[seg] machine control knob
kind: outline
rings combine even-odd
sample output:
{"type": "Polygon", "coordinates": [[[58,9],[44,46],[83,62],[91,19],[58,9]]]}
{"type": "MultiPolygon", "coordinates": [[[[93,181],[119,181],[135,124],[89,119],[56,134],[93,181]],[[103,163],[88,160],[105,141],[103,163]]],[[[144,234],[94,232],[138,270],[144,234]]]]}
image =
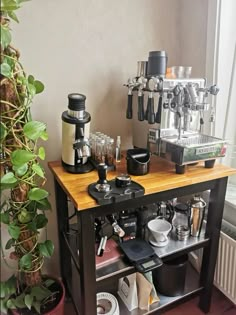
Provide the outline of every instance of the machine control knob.
{"type": "Polygon", "coordinates": [[[209,90],[210,94],[215,95],[217,95],[219,91],[219,88],[215,85],[214,85],[210,87],[209,90]]]}
{"type": "Polygon", "coordinates": [[[164,102],[163,104],[163,108],[166,109],[168,109],[169,105],[168,107],[168,102],[164,102]]]}

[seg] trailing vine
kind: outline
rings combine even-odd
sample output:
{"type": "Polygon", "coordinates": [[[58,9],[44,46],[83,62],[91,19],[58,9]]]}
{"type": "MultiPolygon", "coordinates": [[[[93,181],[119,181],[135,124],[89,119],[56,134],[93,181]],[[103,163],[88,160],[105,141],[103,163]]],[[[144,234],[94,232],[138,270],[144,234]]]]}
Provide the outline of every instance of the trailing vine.
{"type": "Polygon", "coordinates": [[[45,212],[51,208],[48,199],[48,193],[43,187],[46,181],[45,172],[40,162],[45,159],[45,149],[39,143],[48,139],[45,123],[33,120],[31,116],[31,106],[35,95],[44,91],[44,85],[32,76],[26,74],[20,60],[20,52],[11,45],[10,18],[18,22],[15,12],[25,0],[2,0],[0,16],[1,38],[1,57],[0,90],[1,97],[0,108],[1,112],[0,129],[0,156],[1,178],[1,206],[0,211],[1,226],[5,223],[10,238],[6,244],[1,244],[4,261],[6,258],[3,249],[11,250],[10,258],[17,261],[17,267],[13,276],[5,282],[1,282],[1,311],[6,313],[8,308],[34,308],[39,314],[42,304],[48,303],[48,299],[52,294],[48,287],[52,282],[42,280],[41,271],[45,257],[50,257],[54,249],[53,243],[47,239],[43,242],[39,242],[39,234],[41,229],[46,227],[48,221],[45,212]]]}

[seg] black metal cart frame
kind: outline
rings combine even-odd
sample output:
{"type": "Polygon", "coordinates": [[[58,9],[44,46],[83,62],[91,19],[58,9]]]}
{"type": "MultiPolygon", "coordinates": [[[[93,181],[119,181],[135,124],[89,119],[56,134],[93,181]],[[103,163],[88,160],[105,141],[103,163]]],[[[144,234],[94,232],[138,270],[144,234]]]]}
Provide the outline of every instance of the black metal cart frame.
{"type": "MultiPolygon", "coordinates": [[[[68,196],[55,177],[55,189],[59,239],[60,261],[61,275],[68,293],[71,293],[70,280],[72,276],[71,259],[75,262],[77,270],[80,274],[80,280],[81,296],[76,301],[74,298],[73,302],[78,313],[78,300],[81,303],[80,308],[81,315],[96,315],[96,281],[95,258],[94,243],[95,245],[94,221],[95,217],[103,216],[109,214],[122,211],[125,208],[132,208],[174,198],[188,195],[208,190],[210,190],[210,196],[205,237],[207,241],[203,244],[196,245],[190,248],[184,248],[178,252],[179,255],[193,250],[200,247],[204,247],[202,267],[201,266],[199,289],[197,293],[200,297],[199,302],[199,306],[202,311],[206,313],[210,310],[214,273],[216,263],[220,233],[227,182],[228,177],[221,178],[187,186],[150,194],[133,199],[111,204],[99,206],[80,211],[76,211],[78,230],[80,231],[79,244],[79,266],[77,263],[67,237],[69,231],[68,208],[68,196]]],[[[187,297],[179,298],[178,303],[197,294],[195,292],[190,292],[187,297]]],[[[160,314],[158,309],[151,314],[160,314]]],[[[173,307],[173,304],[166,307],[173,307]]]]}

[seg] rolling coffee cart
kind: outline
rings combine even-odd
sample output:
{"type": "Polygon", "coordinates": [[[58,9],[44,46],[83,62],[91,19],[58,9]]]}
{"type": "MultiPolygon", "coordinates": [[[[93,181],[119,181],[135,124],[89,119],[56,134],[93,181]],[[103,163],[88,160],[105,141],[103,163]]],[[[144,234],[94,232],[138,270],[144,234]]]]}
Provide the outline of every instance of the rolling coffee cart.
{"type": "MultiPolygon", "coordinates": [[[[151,305],[150,311],[136,310],[129,312],[119,299],[120,314],[124,315],[159,314],[178,303],[199,294],[199,306],[202,311],[207,313],[210,309],[214,272],[217,256],[219,238],[228,176],[235,174],[236,170],[219,164],[211,169],[204,168],[200,163],[188,169],[186,173],[181,175],[174,172],[172,163],[157,156],[151,156],[150,169],[149,174],[142,176],[132,176],[132,179],[144,187],[145,191],[144,195],[136,198],[100,206],[87,192],[88,185],[97,181],[98,177],[96,170],[86,174],[71,174],[65,171],[60,162],[49,162],[49,167],[54,176],[60,252],[61,274],[68,292],[72,297],[73,302],[78,314],[83,315],[96,315],[96,293],[100,291],[109,292],[112,284],[120,278],[135,272],[135,268],[122,259],[96,270],[95,263],[95,253],[94,246],[95,242],[94,223],[94,218],[114,213],[127,209],[162,201],[169,200],[175,197],[185,196],[210,189],[210,197],[205,234],[198,237],[191,237],[185,242],[171,240],[165,248],[154,248],[156,253],[164,262],[200,248],[204,248],[202,265],[200,275],[191,267],[187,272],[184,294],[176,297],[168,297],[160,295],[160,303],[151,305]],[[76,221],[76,225],[79,231],[78,248],[74,247],[70,241],[72,227],[71,220],[72,216],[76,221]],[[68,205],[68,199],[72,202],[75,211],[74,215],[69,216],[68,205]],[[76,278],[79,285],[78,291],[72,290],[72,285],[76,278]]],[[[124,158],[118,171],[126,173],[126,162],[124,158]]],[[[117,175],[116,171],[110,171],[107,175],[108,180],[114,179],[117,175]]]]}

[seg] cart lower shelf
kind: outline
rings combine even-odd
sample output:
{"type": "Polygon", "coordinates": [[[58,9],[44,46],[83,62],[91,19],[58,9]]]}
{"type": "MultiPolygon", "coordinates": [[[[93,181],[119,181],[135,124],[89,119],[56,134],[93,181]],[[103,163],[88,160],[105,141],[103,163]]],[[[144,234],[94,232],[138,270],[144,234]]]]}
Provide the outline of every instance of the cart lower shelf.
{"type": "Polygon", "coordinates": [[[160,302],[156,303],[153,303],[150,307],[149,311],[145,310],[138,309],[138,308],[130,312],[126,307],[122,300],[120,299],[118,295],[116,295],[116,297],[119,303],[120,310],[120,314],[125,315],[140,315],[155,314],[159,313],[160,314],[165,311],[169,308],[171,308],[171,305],[181,300],[182,302],[185,298],[186,300],[194,295],[199,294],[203,289],[203,288],[199,286],[199,275],[191,265],[189,262],[187,269],[186,279],[185,286],[184,294],[180,296],[173,297],[169,297],[162,295],[158,293],[159,299],[160,297],[160,302]]]}
{"type": "MultiPolygon", "coordinates": [[[[125,315],[139,315],[156,314],[160,314],[170,308],[174,307],[173,303],[178,303],[178,301],[182,301],[187,300],[195,295],[199,294],[204,288],[199,286],[199,276],[198,272],[194,269],[190,263],[188,263],[186,277],[184,293],[183,295],[172,297],[165,296],[157,292],[157,293],[161,301],[157,303],[153,303],[150,307],[149,311],[145,310],[142,310],[138,308],[130,312],[126,307],[122,300],[119,297],[117,293],[118,283],[114,288],[114,280],[112,285],[108,286],[104,283],[97,284],[97,292],[108,292],[115,295],[119,303],[120,314],[125,315]]],[[[68,283],[71,288],[71,296],[74,301],[74,304],[80,305],[80,294],[81,292],[79,286],[79,275],[73,262],[72,263],[72,283],[70,284],[68,283]]]]}

